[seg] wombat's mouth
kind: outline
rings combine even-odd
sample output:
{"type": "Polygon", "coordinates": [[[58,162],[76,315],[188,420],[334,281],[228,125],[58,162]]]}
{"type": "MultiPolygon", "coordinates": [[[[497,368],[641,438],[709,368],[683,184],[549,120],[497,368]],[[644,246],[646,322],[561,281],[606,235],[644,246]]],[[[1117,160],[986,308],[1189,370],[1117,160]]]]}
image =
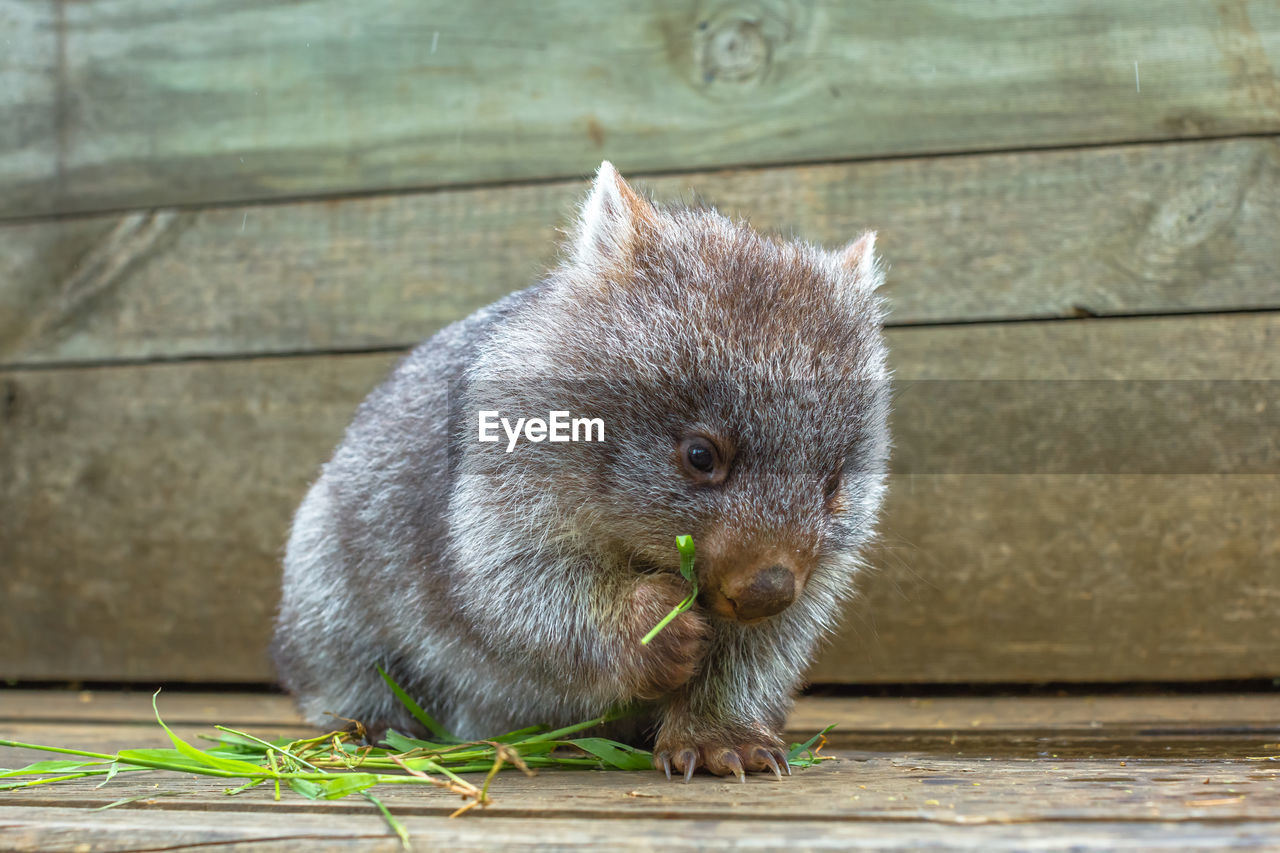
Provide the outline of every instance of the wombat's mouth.
{"type": "Polygon", "coordinates": [[[736,611],[732,600],[718,591],[710,588],[704,588],[700,590],[697,602],[705,610],[721,619],[746,624],[750,624],[761,621],[763,617],[749,620],[740,618],[736,611]]]}

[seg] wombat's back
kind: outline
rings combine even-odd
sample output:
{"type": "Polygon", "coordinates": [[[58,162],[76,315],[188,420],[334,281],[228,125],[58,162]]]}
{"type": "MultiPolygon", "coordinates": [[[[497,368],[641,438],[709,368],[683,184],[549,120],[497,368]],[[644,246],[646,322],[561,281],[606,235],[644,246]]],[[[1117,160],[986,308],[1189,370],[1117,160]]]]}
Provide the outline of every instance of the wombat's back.
{"type": "Polygon", "coordinates": [[[460,380],[494,322],[532,297],[536,287],[515,294],[449,326],[413,350],[360,406],[342,441],[295,514],[285,554],[282,598],[271,650],[278,678],[295,696],[306,718],[317,725],[334,725],[328,713],[368,722],[385,721],[406,732],[417,728],[382,683],[373,666],[381,662],[408,690],[437,704],[428,710],[442,720],[457,719],[457,698],[478,663],[454,642],[466,629],[451,619],[446,516],[451,490],[448,447],[448,397],[450,384],[460,380]],[[448,665],[432,665],[453,644],[448,665]]]}

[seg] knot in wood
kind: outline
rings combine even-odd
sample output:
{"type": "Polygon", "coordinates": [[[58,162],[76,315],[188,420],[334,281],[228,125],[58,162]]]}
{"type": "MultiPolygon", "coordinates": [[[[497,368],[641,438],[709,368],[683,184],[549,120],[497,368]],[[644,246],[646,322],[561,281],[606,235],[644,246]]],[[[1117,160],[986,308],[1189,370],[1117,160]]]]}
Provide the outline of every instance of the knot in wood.
{"type": "Polygon", "coordinates": [[[737,16],[710,22],[702,32],[702,71],[704,83],[716,83],[745,84],[758,81],[764,77],[772,57],[773,50],[761,21],[737,16]]]}

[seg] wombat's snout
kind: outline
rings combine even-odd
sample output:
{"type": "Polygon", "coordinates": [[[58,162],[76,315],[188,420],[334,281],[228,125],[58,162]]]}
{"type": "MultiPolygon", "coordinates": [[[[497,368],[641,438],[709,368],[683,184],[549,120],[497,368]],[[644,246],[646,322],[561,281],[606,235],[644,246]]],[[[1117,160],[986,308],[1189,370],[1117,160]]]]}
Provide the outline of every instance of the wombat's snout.
{"type": "Polygon", "coordinates": [[[721,592],[731,603],[736,618],[743,621],[752,621],[777,614],[791,605],[796,593],[796,578],[791,570],[781,565],[774,565],[745,577],[736,577],[729,579],[721,585],[721,592]]]}

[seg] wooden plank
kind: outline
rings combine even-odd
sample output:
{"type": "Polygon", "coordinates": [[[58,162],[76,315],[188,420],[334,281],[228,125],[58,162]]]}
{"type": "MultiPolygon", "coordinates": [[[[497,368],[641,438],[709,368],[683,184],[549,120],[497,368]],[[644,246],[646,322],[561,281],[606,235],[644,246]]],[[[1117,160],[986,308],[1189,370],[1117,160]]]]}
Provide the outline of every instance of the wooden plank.
{"type": "MultiPolygon", "coordinates": [[[[678,816],[689,819],[759,822],[775,820],[844,822],[893,818],[956,824],[1041,821],[1153,819],[1172,821],[1217,820],[1221,821],[1280,820],[1280,773],[1270,755],[1255,759],[1069,759],[1044,756],[1039,760],[970,754],[959,759],[912,753],[836,750],[837,761],[797,771],[781,781],[753,775],[745,784],[699,774],[688,785],[668,781],[656,771],[542,771],[535,777],[503,772],[490,789],[495,802],[484,817],[640,820],[678,816]]],[[[167,812],[267,813],[290,821],[305,814],[329,814],[336,820],[367,813],[371,807],[360,798],[312,803],[289,792],[278,802],[267,785],[228,798],[228,781],[166,773],[130,773],[99,789],[97,778],[53,787],[18,789],[0,794],[0,825],[9,807],[72,807],[89,810],[126,798],[168,793],[153,806],[167,812]]],[[[446,817],[459,806],[456,796],[390,785],[377,794],[398,815],[446,817]]],[[[471,780],[482,780],[484,774],[467,774],[471,780]]]]}
{"type": "MultiPolygon", "coordinates": [[[[566,227],[585,185],[576,181],[320,202],[179,211],[164,210],[0,226],[0,326],[0,363],[29,364],[278,352],[332,351],[410,345],[443,325],[532,282],[555,258],[556,226],[566,227]]],[[[767,231],[793,234],[834,248],[869,226],[880,229],[880,248],[892,268],[886,288],[894,324],[1280,307],[1280,250],[1273,236],[1280,218],[1280,143],[1266,138],[1225,141],[855,163],[668,176],[641,181],[660,199],[688,198],[690,190],[767,231]]]]}
{"type": "MultiPolygon", "coordinates": [[[[491,849],[530,839],[557,847],[607,842],[592,832],[606,826],[614,847],[631,845],[638,849],[713,848],[774,841],[802,849],[905,848],[1005,850],[1070,842],[1072,849],[1254,847],[1280,839],[1280,755],[1264,738],[1273,735],[1277,695],[1152,696],[807,700],[801,706],[842,726],[860,726],[868,732],[861,747],[830,750],[838,760],[776,782],[753,776],[746,785],[699,775],[688,786],[668,782],[655,773],[543,772],[533,779],[507,772],[493,781],[494,806],[456,821],[447,817],[458,801],[434,792],[391,787],[378,794],[410,831],[420,849],[491,849]],[[923,725],[959,724],[978,712],[977,728],[996,726],[983,741],[960,729],[923,751],[911,746],[923,725]],[[1167,732],[1133,738],[1122,733],[1122,726],[1181,715],[1181,723],[1200,723],[1189,741],[1167,732]],[[1273,726],[1237,739],[1245,749],[1213,742],[1213,733],[1261,712],[1273,726]],[[1016,729],[1042,733],[1065,723],[1061,738],[1022,738],[1016,729]],[[1076,740],[1084,750],[1058,754],[1076,740]]],[[[96,779],[0,793],[0,845],[7,849],[150,849],[214,843],[234,849],[266,850],[305,839],[308,849],[381,849],[394,841],[369,804],[357,798],[314,802],[286,793],[279,802],[266,787],[227,797],[226,781],[173,774],[122,774],[101,788],[96,779]],[[99,810],[121,800],[136,800],[114,810],[99,810]]],[[[78,708],[137,717],[134,723],[0,721],[0,737],[102,751],[164,743],[159,727],[138,725],[146,717],[135,698],[94,691],[86,703],[73,691],[61,693],[78,708]]],[[[228,694],[171,694],[173,718],[185,711],[240,712],[282,698],[228,694]]],[[[39,697],[56,700],[58,691],[11,691],[10,707],[31,708],[39,697]]],[[[15,766],[28,760],[28,753],[0,749],[0,764],[15,766]]],[[[177,730],[190,740],[195,727],[181,724],[177,730]]]]}
{"type": "MultiPolygon", "coordinates": [[[[0,209],[9,215],[26,210],[47,209],[48,201],[44,194],[57,191],[64,139],[62,119],[65,115],[58,91],[61,83],[58,65],[59,20],[55,3],[4,0],[0,5],[0,32],[4,37],[0,49],[0,200],[0,209]]],[[[4,293],[0,288],[0,318],[6,306],[4,293]]],[[[0,340],[4,330],[0,325],[0,340]]]]}
{"type": "MultiPolygon", "coordinates": [[[[1277,844],[1277,826],[1271,821],[1228,823],[1092,822],[1057,822],[1047,825],[976,825],[959,830],[954,824],[898,821],[822,822],[790,821],[764,829],[755,821],[669,819],[642,821],[527,819],[497,820],[457,820],[409,817],[404,822],[419,849],[459,851],[613,849],[644,851],[733,850],[772,841],[795,850],[855,850],[1022,851],[1032,847],[1060,846],[1084,852],[1116,850],[1118,841],[1133,849],[1226,850],[1264,850],[1277,844]]],[[[0,826],[0,840],[8,850],[47,853],[109,853],[217,845],[217,849],[248,853],[270,853],[303,842],[308,850],[400,853],[402,847],[377,815],[346,815],[339,822],[320,815],[295,815],[284,824],[278,815],[184,812],[176,822],[173,813],[122,809],[99,813],[71,809],[17,808],[4,810],[5,823],[0,826]]]]}
{"type": "MultiPolygon", "coordinates": [[[[958,823],[1147,819],[1176,820],[1280,820],[1280,770],[1274,750],[1240,758],[1137,757],[1118,740],[1114,758],[1070,758],[1023,746],[1021,755],[994,755],[958,747],[951,756],[896,750],[832,750],[835,761],[800,769],[781,781],[754,775],[746,783],[700,775],[688,785],[669,782],[656,772],[543,771],[532,777],[506,772],[490,788],[496,803],[486,814],[504,817],[650,819],[674,815],[692,819],[845,821],[893,818],[958,823]]],[[[1,795],[0,807],[71,807],[92,809],[126,798],[168,793],[155,807],[170,811],[267,812],[286,815],[312,814],[359,815],[369,806],[358,798],[314,803],[292,795],[277,802],[268,786],[227,798],[227,781],[166,773],[130,773],[100,788],[96,779],[11,791],[1,795]]],[[[445,817],[458,807],[456,797],[418,789],[389,787],[378,795],[398,814],[445,817]]],[[[93,744],[104,753],[141,744],[128,732],[123,740],[93,744]]]]}
{"type": "MultiPolygon", "coordinates": [[[[836,722],[841,732],[964,731],[982,734],[1051,729],[1062,732],[1097,733],[1102,729],[1153,727],[1166,731],[1210,728],[1248,730],[1275,726],[1280,718],[1280,695],[1263,693],[1211,693],[1199,694],[1026,696],[848,697],[814,695],[801,697],[787,723],[787,731],[806,736],[836,722]]],[[[0,722],[21,723],[95,725],[100,732],[115,724],[154,725],[149,691],[0,688],[0,722]]],[[[164,718],[172,725],[205,725],[216,722],[236,727],[305,725],[288,696],[272,693],[183,691],[165,690],[159,699],[164,718]]]]}
{"type": "MultiPolygon", "coordinates": [[[[154,720],[151,703],[152,690],[88,689],[51,688],[47,689],[0,688],[0,721],[11,722],[152,724],[154,720]]],[[[277,693],[259,692],[213,692],[164,689],[158,701],[165,719],[170,725],[220,723],[235,727],[260,725],[297,726],[305,725],[289,697],[277,693]]]]}
{"type": "MultiPolygon", "coordinates": [[[[505,772],[491,789],[499,805],[490,813],[507,817],[576,817],[657,818],[676,813],[687,818],[757,820],[859,820],[894,817],[961,822],[1158,818],[1166,820],[1280,820],[1280,749],[1256,736],[1245,748],[1188,756],[1170,747],[1171,738],[1132,738],[1104,727],[1073,735],[1090,741],[1095,754],[1059,754],[1056,743],[992,736],[977,744],[971,738],[937,742],[928,752],[906,745],[913,731],[898,727],[867,745],[826,750],[838,760],[795,772],[781,781],[755,775],[743,786],[737,780],[698,776],[692,786],[671,784],[656,772],[543,771],[533,777],[505,772]],[[844,796],[818,796],[819,791],[844,791],[844,796]]],[[[228,799],[225,781],[180,774],[136,773],[99,788],[95,778],[55,787],[20,789],[3,794],[2,805],[92,808],[163,789],[182,796],[157,804],[162,808],[185,810],[362,813],[368,806],[357,799],[312,803],[294,796],[277,802],[270,788],[257,788],[228,799]]],[[[165,734],[156,726],[0,723],[0,737],[109,753],[126,748],[165,745],[165,734]]],[[[456,806],[455,798],[408,788],[387,788],[382,796],[388,805],[405,815],[448,815],[456,806]]],[[[30,754],[0,748],[6,766],[20,766],[30,754]]],[[[1036,711],[1018,700],[1009,700],[1010,710],[1036,711]]],[[[192,727],[182,727],[183,737],[194,737],[192,727]]],[[[848,724],[839,715],[827,723],[848,724]]]]}
{"type": "MultiPolygon", "coordinates": [[[[940,5],[927,1],[794,4],[732,2],[697,10],[674,0],[612,4],[606,12],[580,0],[529,5],[510,1],[479,15],[464,4],[380,0],[357,11],[338,0],[229,6],[209,1],[162,8],[137,0],[59,5],[57,97],[37,92],[0,110],[0,127],[27,111],[53,129],[30,137],[29,146],[0,150],[0,217],[581,175],[607,156],[632,172],[878,156],[1266,133],[1280,131],[1280,96],[1274,70],[1280,50],[1280,8],[1235,0],[1212,5],[1186,0],[1097,4],[1086,0],[940,5]],[[57,174],[19,168],[30,150],[59,152],[57,174]]],[[[5,9],[26,10],[25,0],[5,0],[5,9]]]]}
{"type": "MultiPolygon", "coordinates": [[[[151,701],[152,690],[90,689],[51,688],[47,689],[0,688],[0,722],[25,722],[106,724],[110,723],[150,725],[154,723],[151,701]]],[[[164,718],[171,725],[220,723],[235,727],[264,725],[293,726],[305,725],[289,697],[278,693],[258,692],[216,692],[164,689],[159,700],[164,718]]]]}
{"type": "Polygon", "coordinates": [[[13,374],[4,379],[6,441],[0,444],[0,469],[7,473],[0,491],[4,599],[21,617],[4,623],[0,669],[8,677],[254,681],[270,677],[264,639],[270,634],[278,591],[278,560],[291,510],[344,428],[360,398],[386,373],[391,359],[385,355],[335,359],[322,358],[13,374]]]}
{"type": "MultiPolygon", "coordinates": [[[[328,456],[357,402],[386,370],[390,357],[369,355],[11,372],[0,376],[7,439],[0,448],[0,532],[6,542],[0,586],[14,616],[0,625],[0,672],[14,678],[251,681],[270,677],[264,653],[278,584],[278,556],[289,516],[320,461],[328,456]]],[[[1280,625],[1273,617],[1280,475],[1183,473],[1112,475],[1094,469],[1072,474],[921,474],[893,478],[877,566],[850,610],[847,631],[812,673],[820,681],[1184,680],[1273,677],[1280,654],[1280,625]]],[[[893,330],[890,342],[900,378],[1261,379],[1280,377],[1280,316],[1263,314],[1200,318],[1171,318],[893,330]]],[[[920,410],[921,417],[979,424],[985,401],[977,398],[966,412],[920,410]]],[[[1117,465],[1133,452],[1122,430],[1113,456],[1117,465]]],[[[898,444],[898,458],[908,462],[929,449],[898,444]]],[[[1185,448],[1199,448],[1198,434],[1188,433],[1185,448]]]]}

